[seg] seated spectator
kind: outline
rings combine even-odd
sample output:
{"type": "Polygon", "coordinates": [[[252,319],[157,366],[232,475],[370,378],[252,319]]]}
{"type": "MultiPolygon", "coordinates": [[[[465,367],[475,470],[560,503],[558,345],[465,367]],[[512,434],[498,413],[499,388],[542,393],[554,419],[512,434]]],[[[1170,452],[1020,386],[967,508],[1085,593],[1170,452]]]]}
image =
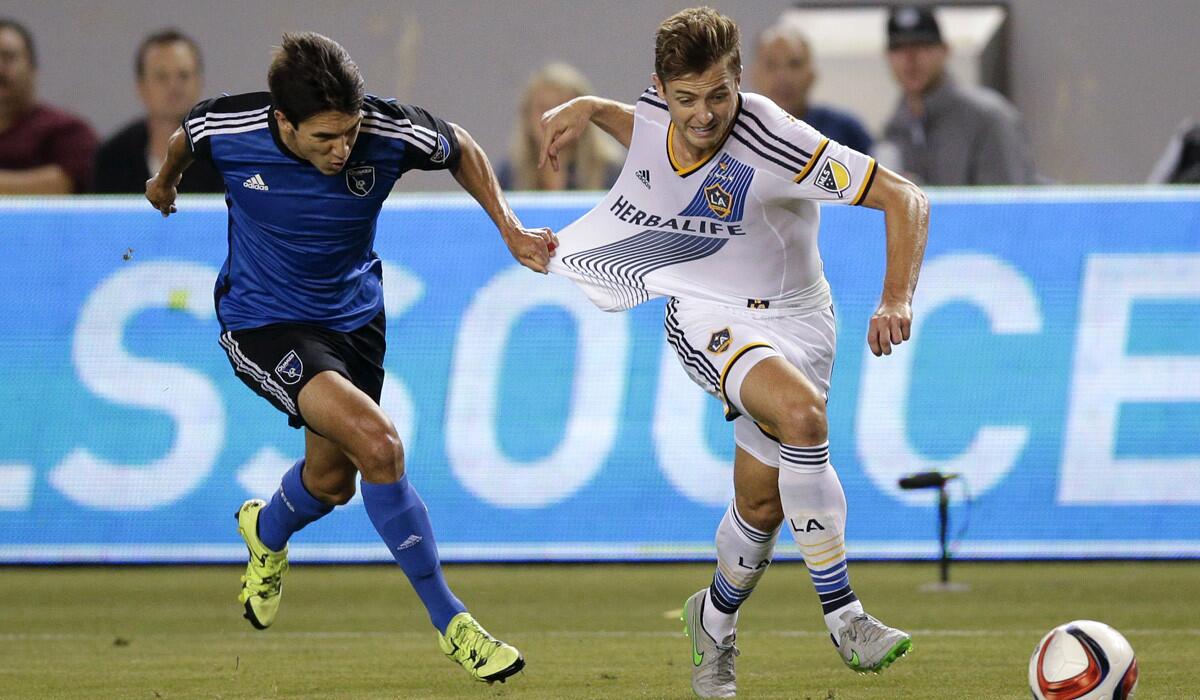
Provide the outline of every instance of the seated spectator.
{"type": "Polygon", "coordinates": [[[995,90],[959,84],[945,68],[949,50],[942,38],[939,25],[931,7],[893,7],[887,23],[888,60],[903,97],[887,124],[876,154],[881,163],[924,185],[989,185],[1034,184],[1035,176],[1029,143],[1016,108],[995,90]]]}
{"type": "Polygon", "coordinates": [[[87,185],[97,138],[89,125],[77,116],[37,102],[35,84],[37,69],[37,54],[32,36],[26,27],[12,19],[0,18],[0,194],[66,194],[84,191],[87,185]]]}
{"type": "Polygon", "coordinates": [[[532,76],[524,88],[517,122],[514,127],[508,155],[497,168],[497,176],[502,188],[517,190],[600,190],[610,188],[620,174],[623,162],[614,142],[597,127],[589,126],[573,148],[558,155],[561,168],[557,172],[548,165],[539,170],[540,118],[544,112],[577,97],[591,94],[592,88],[584,76],[572,66],[562,63],[550,63],[532,76]]]}
{"type": "Polygon", "coordinates": [[[810,46],[797,16],[785,12],[777,22],[760,34],[750,72],[752,88],[770,99],[793,116],[807,123],[827,137],[862,153],[871,153],[872,139],[859,120],[849,113],[825,106],[809,104],[809,93],[817,78],[810,46]]]}
{"type": "MultiPolygon", "coordinates": [[[[202,98],[202,58],[198,45],[189,37],[174,29],[166,29],[144,38],[136,53],[134,66],[138,93],[145,110],[145,115],[129,123],[102,144],[97,154],[93,190],[102,193],[143,193],[147,181],[158,170],[165,158],[169,138],[193,106],[202,98]]],[[[178,187],[179,193],[225,192],[223,180],[208,161],[199,160],[186,170],[178,187]]]]}

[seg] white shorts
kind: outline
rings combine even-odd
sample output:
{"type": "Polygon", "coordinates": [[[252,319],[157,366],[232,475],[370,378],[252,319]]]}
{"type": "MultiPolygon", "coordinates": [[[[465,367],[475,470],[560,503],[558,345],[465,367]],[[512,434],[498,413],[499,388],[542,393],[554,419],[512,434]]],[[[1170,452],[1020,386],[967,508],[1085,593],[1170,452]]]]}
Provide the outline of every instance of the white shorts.
{"type": "Polygon", "coordinates": [[[666,306],[665,325],[668,343],[673,347],[688,376],[706,391],[724,403],[726,419],[734,422],[735,443],[761,462],[771,466],[779,467],[779,442],[760,429],[745,409],[740,398],[741,384],[751,368],[768,357],[781,356],[800,371],[827,400],[836,347],[836,331],[832,308],[788,314],[773,310],[768,313],[676,298],[671,298],[666,306]]]}

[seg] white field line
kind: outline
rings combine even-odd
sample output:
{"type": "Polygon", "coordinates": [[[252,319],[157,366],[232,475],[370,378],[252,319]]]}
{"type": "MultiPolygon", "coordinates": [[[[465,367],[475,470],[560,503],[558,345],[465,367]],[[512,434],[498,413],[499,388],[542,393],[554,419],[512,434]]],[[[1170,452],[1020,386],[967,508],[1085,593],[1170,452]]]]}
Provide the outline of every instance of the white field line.
{"type": "MultiPolygon", "coordinates": [[[[430,633],[423,631],[368,632],[344,631],[299,631],[291,632],[273,631],[268,633],[256,632],[216,633],[167,633],[159,632],[127,635],[133,640],[182,638],[195,639],[252,639],[261,641],[280,640],[361,639],[412,638],[426,640],[430,633]]],[[[506,631],[506,638],[670,638],[682,636],[682,632],[660,630],[642,631],[618,630],[549,630],[545,631],[506,631]]],[[[1047,630],[1022,629],[1008,630],[986,629],[918,629],[909,631],[915,638],[928,637],[956,638],[961,637],[1041,637],[1047,630]]],[[[123,636],[115,633],[0,633],[0,642],[110,640],[123,636]]],[[[1127,636],[1177,636],[1200,637],[1200,628],[1159,629],[1155,628],[1136,628],[1121,630],[1127,636]]],[[[752,636],[791,638],[828,637],[828,631],[802,630],[754,630],[752,636]]]]}

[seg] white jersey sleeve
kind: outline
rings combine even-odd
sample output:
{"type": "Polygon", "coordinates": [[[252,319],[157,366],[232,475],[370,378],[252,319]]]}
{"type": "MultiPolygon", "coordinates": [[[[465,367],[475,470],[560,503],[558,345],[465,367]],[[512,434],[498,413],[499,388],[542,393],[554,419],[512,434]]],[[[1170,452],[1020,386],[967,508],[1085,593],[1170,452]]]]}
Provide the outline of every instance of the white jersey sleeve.
{"type": "Polygon", "coordinates": [[[745,93],[742,117],[756,127],[746,131],[764,136],[757,145],[769,157],[773,166],[768,170],[779,179],[789,181],[789,185],[781,185],[775,192],[776,196],[856,205],[862,203],[873,181],[877,164],[874,159],[828,138],[806,123],[795,118],[766,98],[752,93],[745,93]]]}

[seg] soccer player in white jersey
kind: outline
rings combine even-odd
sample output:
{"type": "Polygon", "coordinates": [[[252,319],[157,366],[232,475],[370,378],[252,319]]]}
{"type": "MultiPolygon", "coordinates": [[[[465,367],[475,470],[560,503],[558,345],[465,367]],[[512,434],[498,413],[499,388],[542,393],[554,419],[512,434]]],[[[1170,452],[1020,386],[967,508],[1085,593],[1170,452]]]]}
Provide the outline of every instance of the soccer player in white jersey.
{"type": "Polygon", "coordinates": [[[856,671],[881,671],[911,648],[910,636],[867,615],[849,583],[844,542],[847,501],[830,462],[826,405],[836,342],[832,301],[818,252],[819,201],[861,205],[885,211],[887,261],[881,299],[868,327],[867,342],[877,357],[910,337],[912,299],[928,233],[928,203],[920,189],[866,156],[827,139],[762,96],[739,92],[741,66],[736,23],[708,8],[684,10],[664,21],[656,35],[654,84],[632,106],[588,95],[561,105],[543,115],[543,162],[551,163],[592,121],[630,149],[620,179],[598,206],[559,233],[559,247],[550,271],[572,278],[599,307],[612,311],[630,308],[654,296],[668,296],[665,324],[668,338],[690,378],[724,403],[735,433],[734,498],[716,532],[717,566],[711,585],[689,598],[684,609],[685,628],[692,641],[692,687],[700,697],[730,697],[736,692],[734,668],[737,611],[770,564],[777,532],[784,522],[799,545],[819,597],[831,637],[845,663],[856,671]]]}

